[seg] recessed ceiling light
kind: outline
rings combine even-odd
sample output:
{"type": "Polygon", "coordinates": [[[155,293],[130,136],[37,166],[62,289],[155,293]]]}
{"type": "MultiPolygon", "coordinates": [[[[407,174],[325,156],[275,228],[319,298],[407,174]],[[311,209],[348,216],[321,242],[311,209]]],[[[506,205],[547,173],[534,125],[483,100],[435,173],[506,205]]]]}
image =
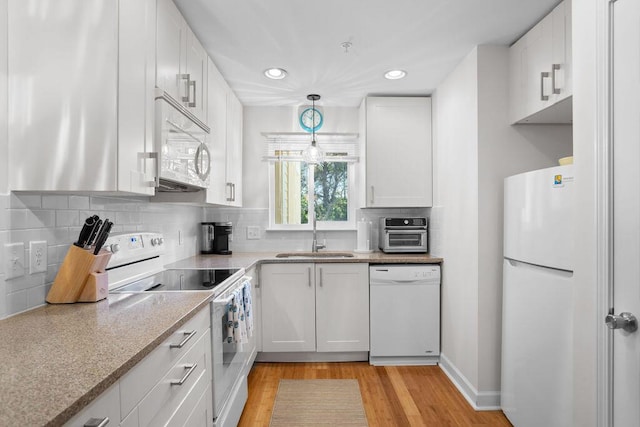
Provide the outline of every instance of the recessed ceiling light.
{"type": "Polygon", "coordinates": [[[265,76],[271,79],[273,79],[277,80],[285,78],[287,74],[286,70],[279,68],[269,68],[264,71],[265,76]]]}
{"type": "Polygon", "coordinates": [[[386,79],[393,80],[404,78],[407,74],[406,71],[402,70],[390,70],[385,73],[384,76],[386,79]]]}

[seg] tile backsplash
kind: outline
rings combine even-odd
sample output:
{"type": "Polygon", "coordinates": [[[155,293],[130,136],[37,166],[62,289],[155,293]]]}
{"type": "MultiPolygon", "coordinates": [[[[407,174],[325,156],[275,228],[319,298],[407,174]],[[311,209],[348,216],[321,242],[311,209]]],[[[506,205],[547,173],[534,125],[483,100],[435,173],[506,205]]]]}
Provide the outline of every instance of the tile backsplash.
{"type": "MultiPolygon", "coordinates": [[[[232,250],[237,252],[266,251],[289,251],[310,250],[312,241],[312,231],[282,231],[268,230],[269,222],[268,208],[207,208],[205,212],[206,221],[231,221],[234,227],[233,232],[232,250]],[[260,239],[256,240],[247,240],[247,230],[248,226],[259,227],[260,239]]],[[[380,217],[391,216],[406,216],[429,217],[430,208],[407,208],[405,209],[360,209],[355,213],[358,220],[362,218],[372,222],[371,248],[378,251],[378,222],[380,217]]],[[[317,238],[320,243],[326,240],[327,250],[337,250],[348,251],[356,249],[356,230],[351,230],[317,231],[317,238]]]]}
{"type": "Polygon", "coordinates": [[[198,252],[197,239],[199,224],[203,219],[204,208],[200,207],[169,204],[151,203],[148,198],[65,195],[13,193],[0,196],[0,289],[0,318],[45,304],[45,298],[70,245],[75,241],[85,218],[95,214],[114,222],[112,233],[139,231],[155,231],[164,233],[166,244],[164,258],[167,263],[194,255],[198,252]],[[5,245],[11,243],[24,243],[25,275],[6,280],[7,263],[5,245]],[[29,241],[47,241],[47,273],[29,274],[29,241]]]}
{"type": "MultiPolygon", "coordinates": [[[[162,232],[165,237],[165,249],[164,260],[167,264],[199,253],[199,239],[200,221],[232,221],[234,229],[232,247],[233,252],[246,252],[311,250],[311,231],[268,231],[268,209],[199,207],[176,204],[153,203],[144,197],[122,197],[19,193],[0,194],[0,319],[44,304],[46,296],[70,245],[75,241],[86,217],[96,214],[114,221],[112,233],[142,231],[162,232]],[[12,243],[24,243],[24,274],[8,280],[6,273],[7,263],[5,245],[12,243]],[[47,241],[47,272],[29,274],[30,241],[47,241]],[[255,240],[246,239],[248,226],[258,227],[260,239],[255,240]]],[[[378,238],[378,218],[384,216],[429,216],[430,209],[362,209],[357,211],[357,219],[364,218],[372,222],[372,248],[377,250],[378,238]]],[[[318,231],[318,242],[326,241],[328,250],[353,250],[356,246],[356,230],[318,231]]]]}

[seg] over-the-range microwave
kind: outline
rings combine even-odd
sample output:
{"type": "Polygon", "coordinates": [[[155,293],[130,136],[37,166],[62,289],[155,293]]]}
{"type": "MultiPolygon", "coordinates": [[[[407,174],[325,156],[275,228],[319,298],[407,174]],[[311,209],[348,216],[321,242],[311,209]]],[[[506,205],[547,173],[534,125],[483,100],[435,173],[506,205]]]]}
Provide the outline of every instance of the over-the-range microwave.
{"type": "Polygon", "coordinates": [[[208,187],[211,168],[211,157],[207,142],[207,137],[210,132],[210,128],[168,94],[160,89],[156,89],[155,104],[155,149],[158,154],[158,191],[175,191],[179,192],[196,191],[208,187]]]}

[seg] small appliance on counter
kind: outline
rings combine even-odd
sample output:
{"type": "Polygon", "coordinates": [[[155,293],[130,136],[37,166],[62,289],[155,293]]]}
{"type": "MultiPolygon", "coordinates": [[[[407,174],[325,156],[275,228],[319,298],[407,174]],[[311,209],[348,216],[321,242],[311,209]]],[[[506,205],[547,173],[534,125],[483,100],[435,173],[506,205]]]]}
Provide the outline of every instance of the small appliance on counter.
{"type": "Polygon", "coordinates": [[[233,227],[231,222],[202,222],[201,239],[201,254],[215,254],[228,255],[232,254],[231,246],[232,236],[232,231],[233,227]]]}
{"type": "Polygon", "coordinates": [[[386,253],[426,253],[428,249],[427,244],[427,219],[423,217],[414,217],[410,218],[406,217],[396,218],[380,217],[379,242],[379,248],[386,253]]]}

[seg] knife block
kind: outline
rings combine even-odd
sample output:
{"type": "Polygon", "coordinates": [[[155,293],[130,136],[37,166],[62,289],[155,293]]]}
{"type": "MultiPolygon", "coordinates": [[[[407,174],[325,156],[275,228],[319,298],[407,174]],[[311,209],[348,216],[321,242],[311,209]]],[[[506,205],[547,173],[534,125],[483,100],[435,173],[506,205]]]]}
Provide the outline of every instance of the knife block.
{"type": "Polygon", "coordinates": [[[93,302],[106,298],[108,291],[108,278],[105,269],[111,256],[111,252],[101,251],[97,256],[87,250],[72,245],[69,249],[46,298],[47,303],[56,304],[60,303],[93,302]]]}

